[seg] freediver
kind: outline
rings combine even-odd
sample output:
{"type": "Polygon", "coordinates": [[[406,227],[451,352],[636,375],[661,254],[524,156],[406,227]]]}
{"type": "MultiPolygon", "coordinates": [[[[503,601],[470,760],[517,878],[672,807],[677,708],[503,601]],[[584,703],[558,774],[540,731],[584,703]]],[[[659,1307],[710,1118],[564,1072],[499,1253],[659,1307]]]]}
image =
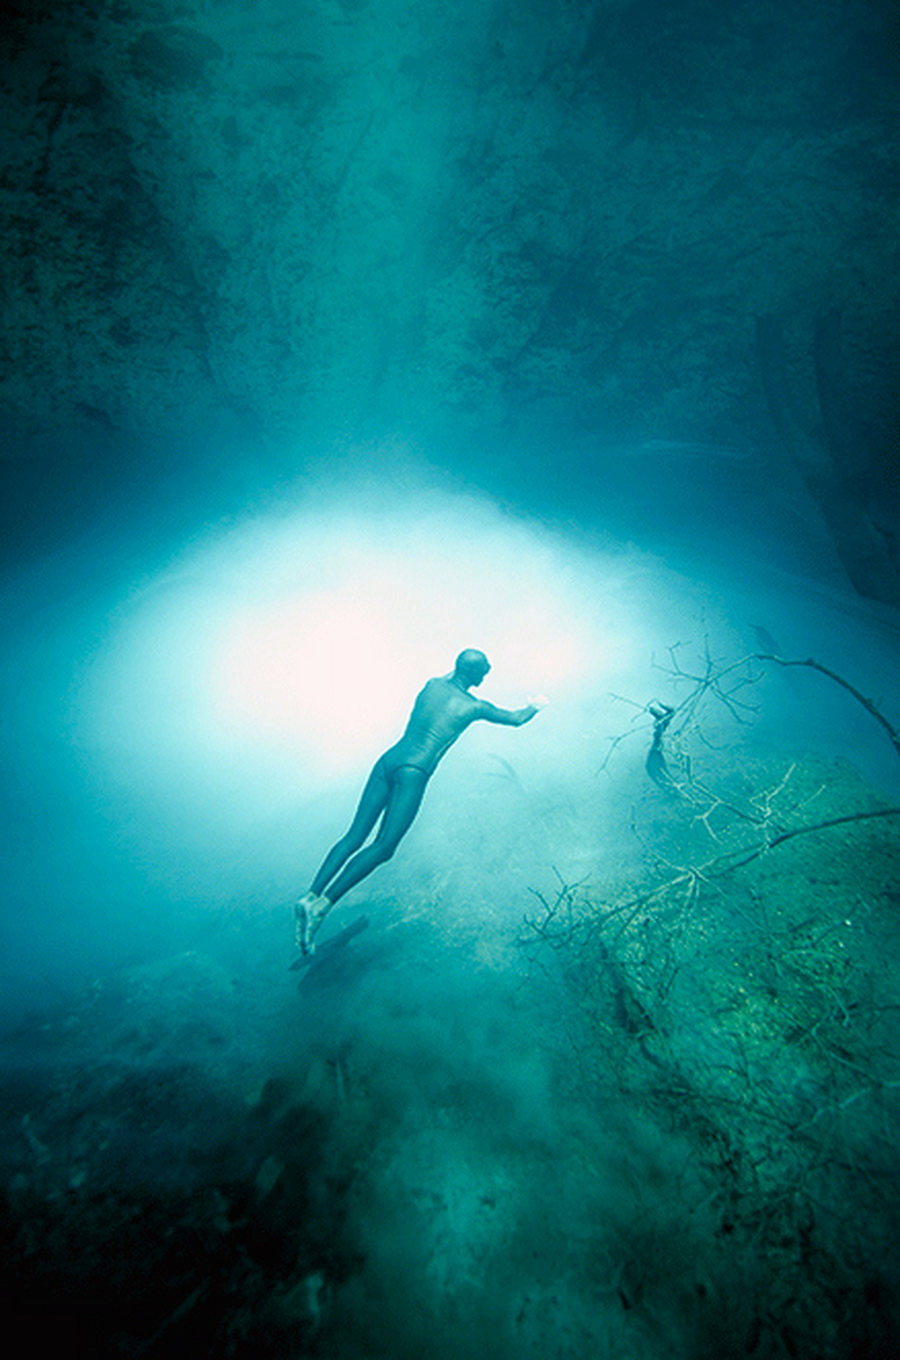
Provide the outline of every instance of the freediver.
{"type": "Polygon", "coordinates": [[[429,679],[417,696],[403,736],[379,758],[370,774],[348,832],[330,849],[308,892],[295,904],[296,944],[305,956],[313,953],[313,937],[334,905],[353,887],[393,855],[418,812],[429,778],[448,749],[471,723],[477,720],[518,727],[530,721],[547,702],[542,696],[516,711],[500,708],[471,694],[469,689],[479,686],[491,669],[486,655],[477,649],[466,649],[459,654],[451,674],[429,679]],[[373,842],[363,848],[380,816],[381,822],[373,842]]]}

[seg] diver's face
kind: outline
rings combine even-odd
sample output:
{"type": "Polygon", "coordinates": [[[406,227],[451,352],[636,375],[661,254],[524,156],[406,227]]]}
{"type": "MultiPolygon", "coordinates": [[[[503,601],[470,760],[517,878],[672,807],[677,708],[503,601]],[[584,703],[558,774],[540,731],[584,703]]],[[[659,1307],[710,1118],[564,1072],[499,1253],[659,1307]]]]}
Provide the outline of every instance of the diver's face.
{"type": "Polygon", "coordinates": [[[486,664],[481,670],[476,679],[474,679],[473,684],[477,687],[484,681],[491,668],[489,664],[486,664]]]}

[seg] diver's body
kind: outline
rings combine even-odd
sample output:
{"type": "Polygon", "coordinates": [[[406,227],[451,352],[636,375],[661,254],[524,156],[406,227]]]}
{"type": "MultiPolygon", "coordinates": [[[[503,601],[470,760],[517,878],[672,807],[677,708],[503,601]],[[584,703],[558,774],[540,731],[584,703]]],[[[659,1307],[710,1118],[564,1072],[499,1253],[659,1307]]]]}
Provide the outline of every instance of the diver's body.
{"type": "Polygon", "coordinates": [[[541,705],[533,702],[518,710],[503,709],[473,696],[468,689],[481,684],[491,667],[483,653],[469,648],[460,654],[450,675],[430,679],[417,696],[403,736],[377,760],[363,791],[354,819],[345,835],[330,849],[309,890],[296,905],[297,942],[304,955],[312,952],[312,938],[333,905],[348,891],[381,864],[390,859],[417,814],[429,779],[445,753],[471,723],[479,720],[519,727],[535,716],[541,705]],[[381,822],[372,844],[364,845],[379,818],[381,822]]]}

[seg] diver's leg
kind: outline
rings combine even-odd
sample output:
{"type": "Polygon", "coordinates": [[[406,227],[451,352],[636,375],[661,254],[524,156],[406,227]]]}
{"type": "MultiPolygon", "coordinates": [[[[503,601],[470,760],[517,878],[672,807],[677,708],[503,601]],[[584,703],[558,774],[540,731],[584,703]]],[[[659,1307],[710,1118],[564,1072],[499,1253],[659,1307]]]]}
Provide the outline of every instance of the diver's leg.
{"type": "Polygon", "coordinates": [[[336,902],[350,889],[366,877],[379,865],[390,859],[418,812],[429,776],[413,766],[402,766],[394,771],[383,819],[374,842],[354,855],[329,888],[327,895],[332,903],[336,902]]]}
{"type": "Polygon", "coordinates": [[[324,894],[324,889],[348,858],[365,843],[388,800],[389,784],[381,760],[373,769],[366,783],[350,828],[328,853],[309,890],[295,905],[295,936],[297,947],[305,956],[313,952],[313,936],[333,904],[333,899],[324,894]]]}
{"type": "Polygon", "coordinates": [[[311,884],[311,892],[316,896],[321,895],[330,881],[351,856],[362,847],[388,802],[390,786],[380,760],[373,769],[362,792],[354,817],[348,830],[332,847],[311,884]]]}

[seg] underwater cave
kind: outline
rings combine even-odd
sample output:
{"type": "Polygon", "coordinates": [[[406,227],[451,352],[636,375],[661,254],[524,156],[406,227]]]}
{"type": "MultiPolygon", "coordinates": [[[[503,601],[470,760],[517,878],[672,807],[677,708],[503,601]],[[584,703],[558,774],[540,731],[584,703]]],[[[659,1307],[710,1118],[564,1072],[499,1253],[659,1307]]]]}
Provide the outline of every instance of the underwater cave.
{"type": "Polygon", "coordinates": [[[5,899],[3,907],[0,1156],[10,1332],[96,1360],[155,1360],[182,1346],[204,1357],[346,1360],[892,1360],[900,1351],[900,684],[900,452],[896,363],[900,76],[894,0],[309,0],[13,0],[3,8],[2,363],[5,899]]]}

